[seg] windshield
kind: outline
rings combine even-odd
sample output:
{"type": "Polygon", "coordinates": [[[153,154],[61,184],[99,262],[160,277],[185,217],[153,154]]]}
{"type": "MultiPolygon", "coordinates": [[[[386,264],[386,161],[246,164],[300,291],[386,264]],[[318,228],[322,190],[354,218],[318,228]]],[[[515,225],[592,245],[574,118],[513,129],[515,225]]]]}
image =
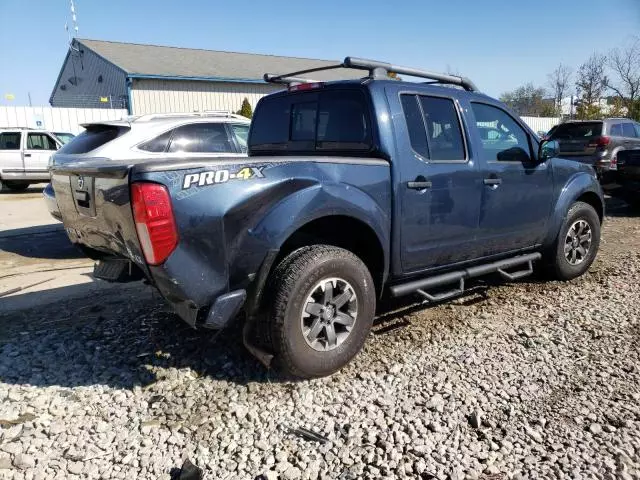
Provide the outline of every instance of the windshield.
{"type": "Polygon", "coordinates": [[[602,131],[602,122],[581,122],[579,123],[567,123],[558,125],[556,129],[551,133],[550,139],[575,139],[596,137],[601,135],[602,131]]]}

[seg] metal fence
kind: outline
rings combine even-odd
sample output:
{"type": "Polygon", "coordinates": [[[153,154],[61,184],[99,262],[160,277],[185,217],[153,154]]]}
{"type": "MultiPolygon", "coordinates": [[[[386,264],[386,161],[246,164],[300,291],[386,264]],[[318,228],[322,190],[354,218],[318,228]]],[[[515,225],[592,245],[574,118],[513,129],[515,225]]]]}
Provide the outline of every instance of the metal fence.
{"type": "Polygon", "coordinates": [[[554,126],[561,122],[561,119],[558,117],[536,117],[522,116],[521,119],[535,132],[541,131],[546,133],[554,126]]]}
{"type": "Polygon", "coordinates": [[[13,127],[22,127],[46,129],[52,131],[70,132],[76,134],[83,130],[80,124],[94,122],[120,119],[128,115],[126,109],[82,108],[61,108],[44,106],[40,107],[16,106],[0,106],[0,128],[13,127]]]}

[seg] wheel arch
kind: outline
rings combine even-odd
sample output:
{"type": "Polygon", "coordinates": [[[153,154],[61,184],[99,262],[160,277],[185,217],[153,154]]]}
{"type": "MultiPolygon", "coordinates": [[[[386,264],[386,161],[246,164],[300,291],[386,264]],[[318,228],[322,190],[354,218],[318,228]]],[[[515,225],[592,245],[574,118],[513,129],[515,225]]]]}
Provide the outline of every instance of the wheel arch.
{"type": "Polygon", "coordinates": [[[605,212],[604,207],[604,200],[602,190],[596,178],[592,175],[586,172],[580,172],[568,180],[562,189],[560,194],[556,201],[550,221],[547,236],[544,242],[545,248],[553,245],[571,207],[575,202],[580,201],[584,202],[592,206],[596,210],[601,224],[603,220],[605,212]]]}

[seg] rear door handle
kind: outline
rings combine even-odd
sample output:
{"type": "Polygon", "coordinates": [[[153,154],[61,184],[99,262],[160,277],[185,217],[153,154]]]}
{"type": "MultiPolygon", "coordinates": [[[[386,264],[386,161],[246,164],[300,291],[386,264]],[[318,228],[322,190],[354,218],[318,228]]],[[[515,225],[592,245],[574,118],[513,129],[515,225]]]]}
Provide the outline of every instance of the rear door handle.
{"type": "Polygon", "coordinates": [[[407,187],[411,189],[421,190],[431,188],[432,186],[432,181],[428,181],[424,180],[426,181],[411,181],[407,182],[407,187]]]}
{"type": "Polygon", "coordinates": [[[496,186],[501,184],[502,183],[502,179],[498,178],[485,178],[483,181],[484,184],[490,186],[496,186]]]}
{"type": "Polygon", "coordinates": [[[25,153],[24,156],[27,157],[31,157],[31,154],[29,153],[25,153]]]}

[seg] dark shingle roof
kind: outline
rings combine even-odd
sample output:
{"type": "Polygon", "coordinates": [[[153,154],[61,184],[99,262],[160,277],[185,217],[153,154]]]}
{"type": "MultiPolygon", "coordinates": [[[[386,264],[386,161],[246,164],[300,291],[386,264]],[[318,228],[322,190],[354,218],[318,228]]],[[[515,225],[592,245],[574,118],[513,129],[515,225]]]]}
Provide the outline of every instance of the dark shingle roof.
{"type": "MultiPolygon", "coordinates": [[[[83,39],[76,40],[129,74],[174,77],[186,77],[222,79],[261,80],[264,73],[283,73],[335,64],[340,62],[303,58],[195,49],[150,45],[83,39]]],[[[313,73],[309,77],[320,80],[332,80],[344,78],[358,78],[364,76],[366,72],[341,69],[313,73]]]]}

